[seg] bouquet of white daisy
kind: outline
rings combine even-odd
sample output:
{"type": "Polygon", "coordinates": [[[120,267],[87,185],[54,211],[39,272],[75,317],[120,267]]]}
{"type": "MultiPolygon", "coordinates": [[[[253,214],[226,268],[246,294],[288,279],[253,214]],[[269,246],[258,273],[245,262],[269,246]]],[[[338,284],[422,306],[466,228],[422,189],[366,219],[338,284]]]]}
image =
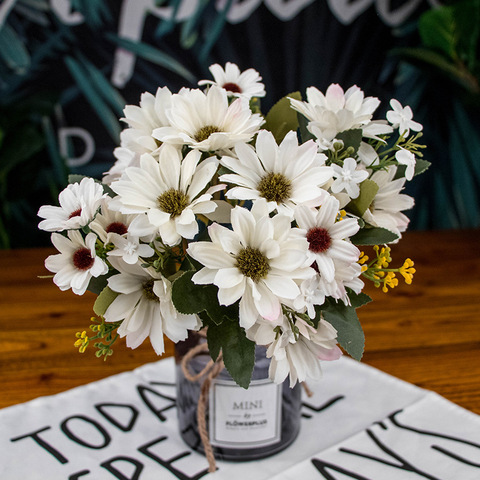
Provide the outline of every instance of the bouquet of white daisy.
{"type": "Polygon", "coordinates": [[[148,337],[157,354],[164,353],[164,334],[175,343],[184,340],[190,332],[205,328],[210,354],[215,361],[221,352],[226,368],[237,383],[248,388],[255,359],[255,345],[265,345],[270,362],[269,378],[278,383],[289,377],[291,385],[321,375],[320,361],[338,359],[343,350],[358,360],[363,355],[364,337],[355,309],[371,300],[362,290],[366,279],[386,290],[398,284],[398,273],[410,284],[415,269],[409,258],[399,268],[392,268],[388,244],[398,241],[409,222],[403,211],[413,206],[413,199],[402,193],[405,183],[430,165],[422,157],[419,139],[423,127],[412,119],[412,111],[392,98],[385,120],[372,118],[381,102],[354,85],[346,91],[334,83],[323,93],[313,86],[307,89],[305,101],[297,91],[278,101],[264,117],[259,104],[266,91],[258,73],[251,68],[241,73],[237,66],[227,62],[225,69],[215,64],[209,68],[215,80],[199,82],[200,89],[182,89],[176,94],[165,87],[142,95],[139,106],[125,106],[126,129],[122,132],[120,146],[113,151],[117,160],[101,181],[75,175],[59,197],[59,206],[41,206],[39,228],[52,232],[52,243],[60,252],[47,258],[45,264],[58,288],[82,295],[87,289],[97,294],[91,336],[78,332],[76,345],[83,351],[95,338],[98,356],[110,356],[114,339],[125,336],[128,347],[136,348],[148,337]],[[374,246],[371,260],[358,248],[360,244],[374,246]]]}

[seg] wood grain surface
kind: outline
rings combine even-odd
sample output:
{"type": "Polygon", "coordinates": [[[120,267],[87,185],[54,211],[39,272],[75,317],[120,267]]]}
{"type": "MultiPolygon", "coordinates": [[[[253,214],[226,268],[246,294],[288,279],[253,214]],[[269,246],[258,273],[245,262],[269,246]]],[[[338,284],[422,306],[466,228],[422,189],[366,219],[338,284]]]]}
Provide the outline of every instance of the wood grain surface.
{"type": "MultiPolygon", "coordinates": [[[[362,361],[406,381],[431,390],[480,415],[480,231],[407,232],[401,242],[392,248],[393,266],[399,266],[407,256],[414,260],[417,271],[412,286],[403,284],[386,294],[370,285],[365,290],[375,300],[358,311],[366,336],[366,351],[362,361]]],[[[95,357],[93,346],[81,355],[74,346],[76,331],[88,330],[95,295],[89,293],[79,297],[70,291],[62,292],[48,279],[37,278],[48,273],[43,265],[44,259],[56,251],[52,249],[0,250],[0,408],[27,401],[40,396],[53,394],[127,370],[158,359],[148,341],[136,350],[127,349],[122,339],[114,345],[114,355],[104,361],[95,357]]],[[[167,343],[167,355],[172,354],[172,345],[167,343]]]]}

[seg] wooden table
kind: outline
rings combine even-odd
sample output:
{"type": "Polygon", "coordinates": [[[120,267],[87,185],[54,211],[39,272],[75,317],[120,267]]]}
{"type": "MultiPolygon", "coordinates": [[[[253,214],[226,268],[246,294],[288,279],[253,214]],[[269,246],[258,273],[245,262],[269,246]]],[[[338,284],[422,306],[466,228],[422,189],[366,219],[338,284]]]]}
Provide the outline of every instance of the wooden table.
{"type": "MultiPolygon", "coordinates": [[[[364,362],[409,382],[437,392],[452,401],[480,415],[480,231],[473,231],[407,232],[401,242],[392,249],[394,264],[399,265],[407,256],[414,259],[417,273],[411,286],[402,284],[387,295],[369,285],[366,291],[375,301],[359,309],[359,316],[364,328],[367,341],[364,362]]],[[[88,293],[80,297],[70,291],[60,292],[50,279],[39,279],[38,276],[48,274],[43,265],[44,258],[55,251],[51,249],[29,249],[23,250],[0,251],[0,408],[33,399],[38,396],[54,394],[158,359],[148,341],[136,350],[127,349],[121,339],[114,346],[115,354],[106,361],[95,358],[93,346],[81,355],[74,346],[76,331],[88,330],[95,295],[88,293]]],[[[169,343],[167,354],[173,353],[169,343]]]]}

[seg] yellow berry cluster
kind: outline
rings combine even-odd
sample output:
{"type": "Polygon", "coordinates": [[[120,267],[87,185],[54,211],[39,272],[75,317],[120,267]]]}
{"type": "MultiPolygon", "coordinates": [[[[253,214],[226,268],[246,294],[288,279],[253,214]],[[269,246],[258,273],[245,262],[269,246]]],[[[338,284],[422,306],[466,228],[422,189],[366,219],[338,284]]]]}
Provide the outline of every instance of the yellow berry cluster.
{"type": "Polygon", "coordinates": [[[375,256],[369,263],[369,257],[363,252],[361,252],[358,262],[362,267],[362,275],[374,283],[375,287],[382,287],[382,291],[386,293],[390,287],[391,290],[399,284],[396,274],[398,273],[403,276],[406,284],[411,284],[415,272],[414,263],[411,259],[407,258],[402,266],[398,268],[389,268],[392,261],[390,247],[386,246],[381,247],[376,244],[373,248],[375,256]]]}

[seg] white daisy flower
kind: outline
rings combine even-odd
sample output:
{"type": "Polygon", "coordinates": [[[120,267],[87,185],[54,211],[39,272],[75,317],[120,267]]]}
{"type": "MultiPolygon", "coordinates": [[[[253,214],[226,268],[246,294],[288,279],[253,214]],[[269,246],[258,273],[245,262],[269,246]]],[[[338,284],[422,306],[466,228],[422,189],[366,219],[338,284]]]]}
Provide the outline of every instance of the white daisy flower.
{"type": "Polygon", "coordinates": [[[255,150],[249,145],[242,143],[235,147],[236,158],[227,156],[221,157],[220,163],[235,173],[222,175],[219,180],[237,185],[225,192],[228,199],[247,200],[253,200],[264,197],[268,202],[270,211],[276,210],[281,213],[292,217],[295,206],[302,203],[317,206],[328,193],[320,187],[330,180],[333,174],[333,168],[324,165],[326,159],[325,155],[317,153],[317,148],[313,140],[298,146],[297,134],[291,130],[278,146],[272,133],[262,129],[257,136],[255,150]]]}
{"type": "Polygon", "coordinates": [[[201,194],[217,170],[218,162],[214,157],[204,160],[200,164],[201,152],[194,150],[189,152],[183,160],[180,152],[173,147],[165,145],[160,151],[158,161],[149,154],[142,155],[140,162],[140,168],[134,167],[127,168],[122,179],[112,183],[111,187],[118,195],[115,208],[119,209],[122,213],[146,213],[150,224],[156,227],[163,241],[170,246],[178,244],[182,238],[193,239],[199,230],[195,214],[207,214],[215,210],[216,204],[211,200],[213,192],[223,189],[222,185],[210,188],[206,193],[201,194]]]}
{"type": "Polygon", "coordinates": [[[236,64],[227,62],[224,70],[219,64],[210,65],[209,69],[215,81],[202,80],[197,83],[201,86],[206,85],[216,85],[226,90],[229,96],[239,97],[243,96],[248,99],[255,97],[264,97],[266,94],[264,83],[261,83],[262,78],[256,70],[250,68],[242,72],[236,64]]]}
{"type": "Polygon", "coordinates": [[[123,147],[116,147],[113,153],[116,159],[115,163],[112,166],[106,173],[105,171],[102,179],[102,183],[106,185],[110,185],[114,181],[120,179],[124,172],[127,167],[134,166],[139,166],[139,162],[140,156],[138,153],[134,152],[127,148],[123,147]]]}
{"type": "Polygon", "coordinates": [[[65,230],[78,229],[87,225],[95,216],[102,200],[104,194],[102,185],[90,178],[85,177],[78,183],[74,183],[67,186],[59,195],[59,207],[49,205],[41,206],[38,212],[38,216],[45,219],[39,223],[39,228],[51,232],[60,232],[65,230]]]}
{"type": "Polygon", "coordinates": [[[299,206],[295,211],[295,218],[299,227],[306,232],[306,237],[309,247],[309,257],[312,263],[314,262],[321,276],[328,282],[333,281],[335,276],[335,259],[348,263],[354,263],[358,261],[360,253],[358,248],[347,240],[360,230],[357,220],[350,218],[337,221],[339,214],[339,201],[331,195],[318,210],[309,208],[305,206],[299,206]]]}
{"type": "Polygon", "coordinates": [[[373,202],[363,215],[363,219],[370,225],[384,228],[394,233],[400,237],[402,232],[406,231],[409,221],[408,217],[400,212],[412,208],[414,204],[414,199],[407,195],[399,193],[403,190],[406,179],[402,178],[395,179],[397,168],[396,166],[391,166],[386,170],[376,171],[370,178],[378,185],[379,189],[373,202]]]}
{"type": "Polygon", "coordinates": [[[231,305],[240,299],[239,308],[240,326],[250,328],[256,321],[259,315],[269,320],[276,320],[280,314],[282,299],[293,299],[300,294],[297,282],[315,275],[315,271],[306,266],[308,242],[293,232],[289,217],[283,215],[269,216],[266,202],[262,199],[255,202],[251,211],[237,206],[231,211],[232,230],[215,223],[208,228],[211,242],[191,242],[186,253],[205,266],[193,276],[193,281],[198,284],[214,284],[219,288],[218,300],[221,305],[231,305]]]}
{"type": "Polygon", "coordinates": [[[283,318],[273,325],[264,321],[257,323],[247,332],[248,336],[258,344],[268,345],[267,357],[271,359],[269,370],[269,378],[276,383],[282,383],[289,375],[291,388],[298,382],[309,380],[318,381],[322,375],[320,360],[328,361],[337,360],[343,354],[337,344],[337,333],[333,326],[324,320],[320,320],[317,330],[298,318],[294,326],[298,329],[297,334],[293,333],[290,323],[283,318]],[[279,325],[282,333],[278,335],[278,329],[279,325]]]}
{"type": "Polygon", "coordinates": [[[359,184],[368,177],[368,172],[365,170],[359,169],[356,160],[350,157],[345,159],[342,166],[331,164],[334,171],[334,175],[335,180],[330,187],[331,191],[334,193],[339,193],[345,190],[350,197],[350,198],[354,199],[358,197],[360,193],[359,184]]]}
{"type": "Polygon", "coordinates": [[[111,208],[112,201],[112,197],[106,197],[102,199],[100,211],[96,216],[89,226],[92,231],[97,234],[103,243],[109,243],[109,236],[112,234],[117,234],[125,236],[128,232],[129,226],[135,217],[135,215],[129,215],[116,211],[111,208]]]}
{"type": "Polygon", "coordinates": [[[112,264],[120,273],[109,278],[108,285],[118,295],[106,310],[104,317],[106,322],[123,321],[117,331],[121,337],[126,337],[127,346],[133,349],[138,347],[148,336],[156,353],[160,356],[164,351],[164,334],[174,342],[185,340],[188,334],[188,330],[196,330],[200,327],[197,315],[185,315],[176,311],[171,300],[171,283],[159,273],[152,270],[147,270],[137,265],[128,265],[115,258],[111,258],[112,264]]]}
{"type": "Polygon", "coordinates": [[[159,141],[152,136],[152,132],[157,128],[170,125],[166,115],[166,111],[170,106],[172,94],[167,87],[157,89],[155,96],[148,92],[142,93],[139,105],[127,105],[124,110],[125,117],[121,119],[128,124],[130,128],[123,130],[120,135],[121,147],[125,147],[130,150],[138,154],[149,153],[153,155],[157,154],[161,144],[159,141]]]}
{"type": "Polygon", "coordinates": [[[154,129],[153,136],[160,141],[178,146],[185,145],[202,151],[219,152],[231,149],[237,142],[250,142],[265,120],[258,114],[252,114],[247,98],[239,98],[229,104],[226,90],[213,86],[205,93],[198,89],[186,91],[182,94],[172,95],[171,108],[166,112],[171,126],[154,129]]]}
{"type": "Polygon", "coordinates": [[[384,122],[372,120],[373,114],[380,104],[380,99],[373,97],[365,97],[364,92],[357,86],[350,87],[346,92],[337,84],[331,84],[327,89],[325,95],[314,87],[309,87],[306,92],[307,96],[307,102],[300,101],[290,98],[291,106],[310,121],[307,128],[318,140],[319,148],[324,150],[331,149],[338,133],[353,129],[362,129],[363,137],[376,138],[380,135],[392,132],[392,127],[384,122]]]}
{"type": "Polygon", "coordinates": [[[392,110],[388,111],[386,115],[387,119],[392,125],[393,128],[398,129],[405,139],[409,136],[410,130],[412,130],[416,132],[420,132],[423,128],[421,124],[413,120],[413,114],[412,110],[409,106],[403,107],[399,101],[395,99],[391,99],[390,103],[392,110]]]}
{"type": "Polygon", "coordinates": [[[331,297],[337,300],[341,300],[346,306],[351,304],[346,288],[353,290],[356,294],[360,293],[364,286],[364,282],[360,278],[361,272],[361,265],[355,262],[348,263],[334,258],[335,276],[331,282],[326,281],[325,277],[319,276],[317,287],[319,291],[324,292],[326,296],[331,297]]]}
{"type": "Polygon", "coordinates": [[[59,250],[60,254],[52,255],[45,260],[45,265],[47,269],[55,274],[53,280],[56,285],[63,291],[71,288],[74,293],[78,295],[83,295],[87,288],[91,278],[106,274],[108,271],[108,267],[106,263],[96,255],[95,246],[97,236],[93,233],[89,233],[84,239],[79,231],[72,230],[67,233],[67,237],[57,233],[52,234],[51,239],[54,246],[59,250]]]}
{"type": "Polygon", "coordinates": [[[408,150],[401,147],[395,154],[395,158],[399,164],[406,166],[405,177],[409,182],[413,178],[415,171],[416,159],[414,154],[408,150]]]}

